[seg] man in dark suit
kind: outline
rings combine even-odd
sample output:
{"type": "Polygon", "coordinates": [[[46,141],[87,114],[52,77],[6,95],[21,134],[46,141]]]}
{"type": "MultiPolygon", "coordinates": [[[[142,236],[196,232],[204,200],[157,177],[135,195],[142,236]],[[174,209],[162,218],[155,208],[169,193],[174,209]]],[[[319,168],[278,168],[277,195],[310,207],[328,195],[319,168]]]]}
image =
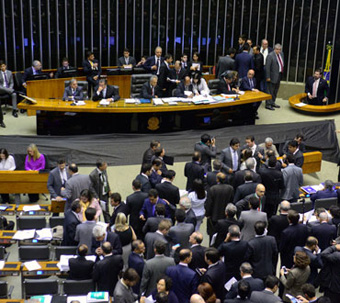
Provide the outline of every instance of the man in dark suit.
{"type": "Polygon", "coordinates": [[[204,169],[200,164],[201,160],[201,156],[200,152],[196,151],[193,155],[192,160],[193,161],[185,164],[184,174],[187,179],[186,190],[190,192],[191,191],[193,190],[193,181],[196,179],[200,179],[204,182],[204,169]]]}
{"type": "Polygon", "coordinates": [[[69,279],[74,280],[83,280],[92,279],[93,268],[94,266],[94,262],[85,258],[87,254],[88,250],[88,247],[84,244],[83,244],[78,247],[77,251],[78,253],[78,257],[76,258],[70,258],[69,261],[69,279]]]}
{"type": "MultiPolygon", "coordinates": [[[[162,165],[162,160],[158,158],[154,158],[153,156],[152,165],[152,169],[149,178],[152,188],[155,188],[156,185],[161,183],[162,181],[162,169],[161,171],[162,165]]],[[[167,171],[168,170],[164,171],[167,172],[167,171]]]]}
{"type": "Polygon", "coordinates": [[[191,234],[189,238],[189,243],[191,244],[190,248],[192,253],[192,258],[190,263],[189,264],[189,268],[195,270],[198,268],[207,268],[208,265],[205,261],[205,253],[206,247],[202,246],[201,244],[203,240],[203,236],[200,232],[196,231],[191,234]]]}
{"type": "Polygon", "coordinates": [[[103,259],[95,263],[93,271],[93,279],[95,283],[96,281],[98,291],[105,291],[109,292],[109,295],[112,296],[115,287],[118,280],[118,276],[120,272],[123,268],[123,260],[121,255],[114,255],[111,244],[108,242],[104,242],[100,247],[102,251],[103,259]]]}
{"type": "Polygon", "coordinates": [[[234,173],[239,170],[241,157],[240,146],[240,142],[238,138],[234,137],[235,138],[232,138],[230,142],[230,146],[226,148],[221,151],[220,160],[222,163],[222,172],[224,172],[228,177],[230,179],[229,182],[231,185],[232,178],[234,173]]]}
{"type": "Polygon", "coordinates": [[[255,183],[253,180],[253,176],[251,173],[251,171],[247,170],[244,175],[244,179],[245,183],[237,187],[236,190],[234,198],[234,202],[235,204],[239,201],[250,195],[255,192],[256,188],[259,183],[255,183]]]}
{"type": "Polygon", "coordinates": [[[99,225],[97,224],[93,229],[92,236],[93,234],[92,241],[92,245],[91,250],[92,254],[96,254],[99,258],[102,254],[103,256],[103,251],[101,247],[101,245],[105,242],[111,242],[112,252],[115,255],[119,254],[120,256],[122,253],[122,248],[119,236],[115,233],[106,230],[105,226],[99,225]]]}
{"type": "Polygon", "coordinates": [[[283,55],[281,52],[282,48],[280,44],[276,44],[273,52],[269,53],[266,59],[266,79],[267,83],[268,91],[272,96],[272,100],[266,100],[266,107],[264,108],[271,110],[275,110],[275,108],[280,108],[280,106],[275,103],[280,84],[284,70],[284,60],[283,55]]]}
{"type": "Polygon", "coordinates": [[[249,44],[247,43],[246,42],[243,46],[243,50],[236,56],[235,63],[235,70],[238,71],[238,75],[240,79],[247,76],[247,71],[248,73],[249,69],[254,69],[254,64],[252,55],[249,54],[249,44]]]}
{"type": "Polygon", "coordinates": [[[120,66],[131,68],[136,66],[136,59],[134,57],[130,56],[130,52],[128,48],[125,48],[123,52],[123,56],[118,58],[117,66],[122,67],[120,66]]]}
{"type": "Polygon", "coordinates": [[[322,190],[317,191],[316,193],[312,194],[310,198],[313,204],[313,208],[314,208],[314,204],[317,199],[334,198],[338,197],[337,191],[334,190],[334,183],[330,180],[326,180],[324,184],[324,189],[322,190]]]}
{"type": "Polygon", "coordinates": [[[225,240],[228,233],[229,227],[232,225],[236,225],[242,228],[242,224],[238,221],[235,218],[235,214],[236,216],[237,209],[235,205],[231,203],[230,203],[226,206],[225,210],[225,214],[226,218],[218,220],[216,225],[215,227],[215,231],[217,235],[215,240],[214,247],[218,248],[225,240]]]}
{"type": "Polygon", "coordinates": [[[159,87],[163,90],[162,96],[167,97],[171,97],[172,93],[171,88],[174,87],[170,84],[173,84],[168,80],[171,76],[171,71],[170,66],[171,62],[172,64],[173,58],[171,54],[166,54],[164,58],[164,62],[161,65],[159,73],[158,82],[159,87]]]}
{"type": "Polygon", "coordinates": [[[100,63],[99,62],[95,57],[93,52],[91,51],[87,51],[86,54],[86,60],[84,60],[82,64],[83,66],[83,71],[86,77],[86,79],[88,83],[88,95],[90,98],[91,94],[91,89],[97,86],[98,84],[101,73],[102,72],[100,63]]]}
{"type": "Polygon", "coordinates": [[[81,210],[81,208],[80,204],[78,200],[72,202],[71,207],[71,208],[64,213],[64,221],[63,236],[63,240],[62,245],[67,246],[74,246],[78,245],[78,243],[75,239],[76,230],[77,226],[81,223],[79,219],[78,214],[81,210]]]}
{"type": "Polygon", "coordinates": [[[241,79],[240,91],[252,91],[257,92],[260,90],[256,89],[257,83],[255,76],[255,72],[253,69],[249,69],[246,76],[242,78],[241,79]]]}
{"type": "Polygon", "coordinates": [[[278,255],[278,250],[275,239],[274,237],[265,235],[266,222],[261,221],[257,221],[254,226],[256,236],[248,242],[248,249],[245,257],[252,266],[254,271],[253,275],[255,278],[266,279],[268,275],[275,275],[278,255]]]}
{"type": "Polygon", "coordinates": [[[253,53],[254,67],[256,83],[256,88],[259,90],[261,90],[261,82],[263,81],[264,77],[264,57],[262,53],[260,51],[260,47],[258,46],[254,46],[253,49],[253,53]]]}
{"type": "MultiPolygon", "coordinates": [[[[55,73],[55,78],[64,78],[70,76],[65,73],[64,75],[64,71],[70,70],[74,70],[75,68],[71,66],[70,67],[69,61],[67,57],[64,57],[62,60],[62,66],[58,68],[56,74],[55,73]]],[[[75,74],[74,76],[76,76],[75,74]]]]}
{"type": "Polygon", "coordinates": [[[158,76],[160,72],[160,68],[162,63],[164,62],[164,58],[162,56],[162,48],[159,46],[158,45],[155,49],[155,56],[152,56],[147,59],[143,66],[144,69],[158,76]]]}
{"type": "MultiPolygon", "coordinates": [[[[42,70],[42,65],[40,61],[36,60],[35,59],[32,63],[32,66],[26,69],[25,69],[24,73],[22,77],[22,85],[26,90],[27,85],[26,83],[27,81],[32,79],[34,75],[43,75],[42,70]]],[[[46,75],[46,78],[50,77],[51,78],[53,77],[53,73],[48,74],[50,75],[46,75]]]]}
{"type": "Polygon", "coordinates": [[[234,74],[231,72],[226,72],[222,74],[220,80],[218,87],[218,94],[236,94],[240,91],[238,89],[234,87],[234,74]]]}
{"type": "Polygon", "coordinates": [[[307,94],[307,99],[309,104],[314,105],[325,105],[328,100],[329,91],[329,87],[327,81],[323,79],[322,78],[322,70],[318,69],[317,68],[314,72],[314,77],[309,77],[307,80],[305,87],[305,91],[307,94]]]}
{"type": "MultiPolygon", "coordinates": [[[[307,152],[306,151],[306,147],[304,142],[303,144],[304,136],[302,133],[297,133],[293,140],[297,142],[298,146],[298,149],[303,153],[307,152]]],[[[288,149],[288,145],[291,140],[287,140],[284,145],[282,150],[283,154],[287,154],[289,150],[288,149]]]]}
{"type": "Polygon", "coordinates": [[[246,43],[247,39],[247,36],[245,34],[241,34],[238,39],[238,44],[237,55],[243,52],[244,51],[244,47],[246,43]]]}
{"type": "Polygon", "coordinates": [[[279,250],[280,251],[281,263],[282,266],[286,266],[288,268],[292,268],[293,262],[294,250],[296,246],[303,246],[306,241],[308,236],[308,232],[307,227],[303,224],[299,224],[299,213],[293,210],[289,210],[288,215],[289,226],[282,232],[279,250]]]}
{"type": "Polygon", "coordinates": [[[189,198],[186,196],[185,196],[181,198],[179,203],[180,209],[184,210],[186,215],[185,221],[183,222],[193,224],[196,229],[197,222],[197,219],[193,210],[192,209],[192,204],[190,198],[189,198]]]}
{"type": "Polygon", "coordinates": [[[192,85],[190,76],[187,75],[178,85],[174,94],[176,96],[174,97],[187,98],[192,98],[194,95],[193,85],[192,85]],[[189,94],[190,93],[192,94],[189,94]]]}
{"type": "Polygon", "coordinates": [[[264,148],[263,148],[256,144],[255,139],[253,135],[249,135],[245,138],[245,142],[246,144],[241,148],[242,153],[244,153],[246,149],[250,149],[252,153],[252,157],[254,157],[257,163],[256,167],[256,171],[258,171],[261,166],[261,161],[264,157],[265,156],[264,152],[264,148]]]}
{"type": "Polygon", "coordinates": [[[110,220],[110,226],[113,226],[115,223],[118,213],[124,213],[127,217],[128,213],[128,206],[124,203],[126,202],[122,202],[121,195],[118,193],[112,193],[110,197],[110,202],[113,209],[113,211],[110,220]]]}
{"type": "Polygon", "coordinates": [[[250,292],[250,285],[247,280],[243,280],[239,282],[237,286],[237,291],[238,295],[237,298],[232,299],[228,299],[224,300],[224,303],[251,303],[250,298],[249,300],[250,292]]]}
{"type": "MultiPolygon", "coordinates": [[[[0,95],[2,96],[6,96],[6,95],[10,97],[12,102],[12,115],[16,118],[18,117],[17,100],[17,95],[15,91],[14,90],[14,84],[13,75],[11,71],[7,70],[7,66],[5,62],[4,61],[0,61],[0,95]]],[[[0,114],[2,117],[2,111],[0,108],[0,114]]]]}
{"type": "Polygon", "coordinates": [[[194,225],[190,223],[185,223],[185,211],[181,209],[177,209],[175,213],[175,219],[177,220],[177,224],[171,227],[169,231],[168,235],[170,238],[173,245],[181,244],[180,245],[180,247],[184,248],[188,248],[189,246],[189,239],[190,235],[194,232],[194,225]]]}
{"type": "Polygon", "coordinates": [[[197,292],[198,281],[198,277],[195,271],[194,271],[186,266],[190,263],[192,256],[192,252],[188,249],[180,249],[179,255],[180,263],[175,266],[171,266],[167,268],[166,273],[173,281],[172,289],[176,295],[179,302],[184,303],[189,303],[191,295],[197,292]]]}
{"type": "Polygon", "coordinates": [[[211,162],[212,158],[216,158],[217,149],[216,146],[216,142],[215,138],[207,134],[202,134],[200,142],[195,143],[194,150],[200,152],[201,158],[201,165],[204,169],[205,173],[212,170],[211,169],[211,162]]]}
{"type": "Polygon", "coordinates": [[[103,99],[105,99],[108,101],[112,101],[114,102],[119,100],[120,98],[118,90],[113,86],[111,85],[107,85],[107,80],[105,79],[100,79],[98,83],[98,86],[95,87],[93,96],[92,100],[95,101],[99,101],[103,99]]]}
{"type": "Polygon", "coordinates": [[[165,243],[166,247],[165,248],[164,254],[168,256],[170,255],[170,248],[168,238],[167,236],[171,226],[171,222],[168,220],[163,220],[159,223],[158,228],[159,229],[155,232],[151,232],[147,233],[145,237],[146,253],[146,259],[148,260],[154,257],[155,254],[154,250],[154,246],[156,242],[157,241],[161,241],[159,242],[165,243]]]}
{"type": "Polygon", "coordinates": [[[144,164],[150,164],[151,162],[151,160],[155,153],[156,148],[159,147],[160,147],[160,142],[157,140],[153,140],[150,142],[150,146],[143,154],[142,166],[144,164]]]}
{"type": "Polygon", "coordinates": [[[164,204],[158,203],[155,207],[155,212],[156,216],[154,217],[149,217],[146,221],[142,229],[144,234],[146,234],[149,232],[156,232],[158,228],[160,222],[165,219],[170,221],[171,223],[171,225],[173,221],[169,218],[165,218],[166,209],[164,204]]]}
{"type": "MultiPolygon", "coordinates": [[[[283,157],[284,161],[288,155],[292,155],[294,158],[294,164],[298,167],[302,167],[304,162],[304,158],[303,153],[299,150],[298,145],[298,143],[294,140],[293,140],[288,143],[288,153],[286,153],[283,157]]],[[[284,164],[283,167],[286,167],[284,164]]]]}
{"type": "MultiPolygon", "coordinates": [[[[135,269],[141,279],[142,276],[145,263],[144,257],[145,247],[144,243],[140,240],[136,240],[132,242],[132,251],[129,256],[128,263],[128,267],[131,268],[135,269]]],[[[134,293],[139,294],[140,292],[140,280],[133,288],[134,293]]]]}
{"type": "MultiPolygon", "coordinates": [[[[237,213],[237,217],[240,217],[241,212],[250,209],[249,205],[250,201],[254,198],[259,202],[259,206],[258,207],[261,212],[263,212],[265,205],[266,201],[265,192],[265,188],[262,183],[258,183],[257,185],[254,193],[250,194],[237,202],[236,201],[237,213]]],[[[251,224],[250,227],[251,231],[253,231],[252,226],[251,224]]],[[[252,222],[255,223],[256,221],[252,222]]]]}
{"type": "Polygon", "coordinates": [[[226,299],[233,299],[237,297],[238,293],[238,286],[241,281],[246,281],[249,283],[250,289],[250,294],[254,291],[261,291],[264,289],[264,285],[263,280],[262,280],[258,278],[253,278],[252,273],[253,275],[253,269],[250,263],[246,262],[245,262],[241,264],[240,268],[240,272],[241,280],[238,281],[233,284],[230,290],[227,294],[225,298],[226,299]]]}
{"type": "Polygon", "coordinates": [[[149,178],[151,174],[151,171],[152,167],[151,163],[146,163],[142,165],[141,173],[138,175],[137,175],[135,179],[138,180],[141,184],[141,191],[146,193],[150,193],[149,192],[152,187],[149,178]]]}
{"type": "Polygon", "coordinates": [[[220,160],[216,159],[215,159],[212,166],[213,170],[211,172],[207,172],[206,177],[206,185],[207,189],[208,189],[214,185],[218,184],[217,183],[216,177],[219,172],[221,172],[222,164],[220,160]]]}
{"type": "Polygon", "coordinates": [[[335,225],[331,224],[328,223],[328,215],[326,212],[322,212],[319,214],[319,218],[320,224],[318,225],[313,226],[311,230],[311,235],[318,239],[318,244],[321,250],[322,251],[326,249],[327,247],[331,246],[333,240],[336,238],[337,234],[337,229],[335,225]]]}
{"type": "Polygon", "coordinates": [[[282,302],[281,298],[275,295],[278,289],[280,282],[280,281],[277,277],[273,276],[268,276],[266,280],[265,281],[265,289],[262,291],[253,291],[250,298],[252,303],[278,303],[282,302]]]}
{"type": "Polygon", "coordinates": [[[260,90],[264,92],[267,92],[266,71],[265,67],[266,63],[267,55],[273,51],[273,48],[269,46],[269,44],[268,40],[264,39],[261,41],[261,45],[260,52],[263,56],[263,79],[260,86],[261,86],[260,90]]]}
{"type": "Polygon", "coordinates": [[[218,79],[220,78],[223,73],[227,71],[231,71],[235,70],[235,61],[234,59],[236,51],[234,48],[229,48],[226,56],[221,56],[218,61],[216,68],[216,74],[218,79]]]}
{"type": "Polygon", "coordinates": [[[66,101],[80,100],[84,100],[83,91],[81,87],[78,87],[78,83],[76,79],[71,79],[70,81],[70,85],[65,88],[63,96],[63,100],[66,101]]]}
{"type": "Polygon", "coordinates": [[[280,215],[276,215],[272,216],[269,220],[268,227],[268,235],[272,236],[276,239],[277,247],[280,247],[281,234],[283,230],[287,228],[289,226],[288,217],[287,219],[288,212],[290,209],[290,204],[289,202],[284,200],[280,204],[280,215]]]}
{"type": "Polygon", "coordinates": [[[152,76],[151,76],[149,81],[144,83],[141,89],[140,96],[140,98],[144,99],[148,99],[157,98],[162,96],[162,92],[161,88],[157,85],[158,79],[159,78],[155,75],[154,75],[152,76]]]}
{"type": "Polygon", "coordinates": [[[215,227],[218,221],[219,220],[225,218],[225,209],[228,203],[233,203],[234,191],[232,186],[228,184],[225,184],[226,179],[226,175],[220,172],[217,176],[217,184],[211,187],[208,192],[207,197],[205,204],[205,209],[206,213],[205,214],[209,222],[207,224],[208,233],[211,237],[213,235],[215,227]]]}
{"type": "Polygon", "coordinates": [[[139,213],[144,203],[144,200],[148,197],[147,193],[141,191],[141,183],[140,181],[135,179],[132,183],[132,188],[134,192],[127,197],[126,199],[126,203],[128,211],[129,216],[129,222],[131,226],[134,230],[138,239],[142,239],[143,237],[142,229],[143,225],[143,220],[142,222],[139,218],[139,213]]]}
{"type": "Polygon", "coordinates": [[[166,214],[164,215],[168,218],[171,218],[170,203],[168,205],[164,200],[159,198],[158,191],[152,188],[149,192],[148,198],[145,199],[144,203],[140,212],[140,219],[144,221],[145,221],[150,217],[154,217],[156,216],[155,211],[155,205],[159,203],[165,205],[166,209],[166,214]]]}
{"type": "Polygon", "coordinates": [[[61,193],[61,187],[65,187],[66,181],[70,178],[70,174],[68,172],[66,167],[66,163],[65,159],[62,158],[57,161],[57,167],[50,171],[47,183],[47,187],[50,194],[52,200],[53,199],[62,200],[61,193]]]}
{"type": "Polygon", "coordinates": [[[245,259],[245,255],[247,251],[248,245],[247,241],[240,240],[240,230],[239,226],[235,225],[231,225],[228,230],[227,236],[225,240],[218,248],[220,255],[224,257],[224,261],[226,273],[226,281],[229,281],[233,276],[238,280],[241,278],[240,273],[240,267],[242,263],[246,261],[245,259]]]}
{"type": "Polygon", "coordinates": [[[280,202],[281,192],[284,188],[283,173],[276,169],[276,165],[277,161],[275,156],[271,156],[268,160],[268,167],[263,166],[259,171],[259,175],[261,176],[262,182],[266,189],[266,193],[265,194],[266,198],[266,202],[264,210],[267,214],[268,219],[277,213],[277,209],[280,202]]]}
{"type": "Polygon", "coordinates": [[[208,248],[205,252],[205,259],[208,267],[203,276],[201,280],[202,282],[206,282],[210,284],[213,288],[217,298],[222,302],[225,296],[225,290],[224,285],[226,281],[225,278],[225,268],[224,263],[220,260],[220,256],[219,251],[215,248],[208,248]]]}
{"type": "MultiPolygon", "coordinates": [[[[183,68],[180,61],[178,60],[176,61],[175,62],[174,67],[175,68],[170,70],[170,79],[175,80],[176,85],[178,85],[184,78],[187,74],[187,72],[186,68],[183,68]]],[[[174,89],[177,86],[173,86],[174,89]]]]}
{"type": "Polygon", "coordinates": [[[133,288],[138,282],[140,277],[139,276],[137,272],[133,269],[129,268],[123,272],[122,278],[118,281],[114,290],[112,301],[113,302],[119,303],[128,302],[138,302],[138,297],[139,297],[135,292],[134,294],[133,288]]]}

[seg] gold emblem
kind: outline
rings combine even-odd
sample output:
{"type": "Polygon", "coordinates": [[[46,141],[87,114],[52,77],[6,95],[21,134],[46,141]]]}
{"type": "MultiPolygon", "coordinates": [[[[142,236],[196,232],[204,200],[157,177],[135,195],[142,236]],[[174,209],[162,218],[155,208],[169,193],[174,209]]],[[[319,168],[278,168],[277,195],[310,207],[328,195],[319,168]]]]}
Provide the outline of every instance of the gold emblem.
{"type": "Polygon", "coordinates": [[[146,127],[150,130],[154,131],[158,129],[159,129],[159,124],[160,122],[158,118],[156,117],[151,117],[150,119],[149,117],[148,123],[148,127],[146,127]]]}

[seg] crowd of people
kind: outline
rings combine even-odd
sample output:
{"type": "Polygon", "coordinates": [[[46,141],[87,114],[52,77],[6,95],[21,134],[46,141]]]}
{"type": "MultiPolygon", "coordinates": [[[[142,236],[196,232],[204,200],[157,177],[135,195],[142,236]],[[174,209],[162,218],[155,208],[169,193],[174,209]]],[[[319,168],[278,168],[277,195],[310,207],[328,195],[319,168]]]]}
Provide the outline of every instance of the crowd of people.
{"type": "MultiPolygon", "coordinates": [[[[187,179],[187,194],[180,196],[179,188],[172,184],[177,173],[169,167],[164,148],[159,141],[153,141],[143,155],[141,171],[132,181],[133,192],[124,201],[119,193],[111,191],[106,162],[99,159],[94,170],[88,175],[80,174],[75,163],[67,165],[65,159],[58,160],[57,166],[50,171],[47,186],[52,199],[65,200],[63,246],[78,246],[78,257],[70,262],[69,278],[77,280],[93,279],[99,291],[108,291],[116,302],[145,302],[151,298],[157,303],[204,302],[296,302],[291,299],[296,297],[303,302],[340,302],[340,240],[337,236],[337,228],[340,221],[340,208],[335,205],[328,211],[319,207],[307,221],[289,206],[299,199],[299,188],[303,182],[302,167],[305,148],[303,134],[297,134],[295,138],[286,142],[282,150],[275,147],[273,138],[266,138],[265,142],[257,145],[254,136],[247,136],[242,147],[240,138],[232,138],[229,147],[222,149],[217,160],[216,139],[204,133],[195,145],[191,162],[186,163],[184,173],[187,179]],[[203,247],[202,220],[206,220],[209,247],[203,247]],[[96,262],[88,261],[85,257],[89,254],[98,256],[96,262]],[[326,295],[316,299],[316,287],[326,295]],[[276,157],[283,152],[282,160],[276,157]],[[278,263],[281,269],[277,272],[278,263]]],[[[27,147],[25,170],[41,170],[47,168],[48,157],[40,152],[33,143],[27,147]]],[[[16,166],[14,158],[6,149],[0,149],[0,170],[14,170],[16,166]]],[[[324,189],[311,196],[311,200],[322,197],[338,197],[331,181],[327,179],[324,189]]],[[[2,193],[2,203],[8,203],[10,197],[2,193]]],[[[33,203],[40,197],[36,194],[29,197],[33,203]]]]}

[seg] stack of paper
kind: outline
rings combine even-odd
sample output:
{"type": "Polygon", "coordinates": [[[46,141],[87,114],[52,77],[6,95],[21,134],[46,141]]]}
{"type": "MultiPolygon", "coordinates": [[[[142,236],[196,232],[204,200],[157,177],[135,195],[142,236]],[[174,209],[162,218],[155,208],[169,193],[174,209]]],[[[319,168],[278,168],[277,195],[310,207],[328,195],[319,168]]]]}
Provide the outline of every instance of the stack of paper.
{"type": "Polygon", "coordinates": [[[156,105],[163,105],[164,104],[161,98],[153,98],[153,104],[156,105]]]}
{"type": "Polygon", "coordinates": [[[32,230],[20,230],[16,232],[12,238],[12,239],[17,240],[22,240],[33,239],[35,235],[35,229],[30,229],[32,230]]]}
{"type": "Polygon", "coordinates": [[[75,104],[78,106],[83,106],[87,104],[83,101],[77,101],[75,104]]]}
{"type": "Polygon", "coordinates": [[[37,234],[36,239],[39,240],[48,240],[48,241],[52,239],[53,238],[52,229],[50,228],[43,228],[45,229],[37,230],[36,231],[37,234]]]}
{"type": "Polygon", "coordinates": [[[69,271],[69,259],[78,257],[75,255],[62,255],[61,254],[59,263],[57,263],[57,267],[61,270],[59,271],[65,272],[69,271]]]}
{"type": "Polygon", "coordinates": [[[140,104],[140,103],[139,99],[133,98],[127,98],[129,99],[125,99],[125,104],[140,104]]]}
{"type": "Polygon", "coordinates": [[[99,103],[99,105],[101,105],[105,106],[111,104],[109,103],[111,102],[106,99],[102,99],[99,103]]]}
{"type": "Polygon", "coordinates": [[[23,208],[24,213],[25,212],[32,211],[37,211],[41,209],[40,205],[25,205],[23,208]]]}
{"type": "Polygon", "coordinates": [[[41,269],[41,267],[37,261],[28,261],[30,262],[25,262],[23,263],[25,267],[26,267],[28,271],[34,271],[40,269],[41,269]]]}

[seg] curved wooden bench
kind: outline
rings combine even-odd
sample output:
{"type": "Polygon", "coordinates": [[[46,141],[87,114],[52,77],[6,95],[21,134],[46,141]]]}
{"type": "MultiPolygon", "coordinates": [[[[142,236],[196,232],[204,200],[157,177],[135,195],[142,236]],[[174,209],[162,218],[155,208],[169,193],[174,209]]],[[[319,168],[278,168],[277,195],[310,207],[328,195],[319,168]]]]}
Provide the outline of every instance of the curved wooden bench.
{"type": "Polygon", "coordinates": [[[289,103],[291,107],[295,109],[303,112],[320,113],[331,113],[335,112],[340,111],[340,103],[337,103],[329,105],[322,105],[318,106],[314,105],[307,105],[300,107],[296,105],[300,103],[306,98],[307,94],[306,93],[302,93],[293,96],[289,98],[289,103]]]}

